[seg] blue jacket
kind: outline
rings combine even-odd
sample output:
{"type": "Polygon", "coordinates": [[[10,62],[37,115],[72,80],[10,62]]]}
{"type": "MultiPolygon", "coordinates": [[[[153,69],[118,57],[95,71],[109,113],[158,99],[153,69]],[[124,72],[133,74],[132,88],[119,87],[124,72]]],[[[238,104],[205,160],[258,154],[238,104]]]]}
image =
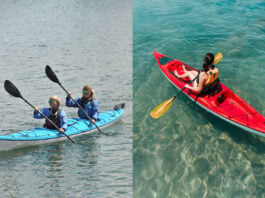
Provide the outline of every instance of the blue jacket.
{"type": "MultiPolygon", "coordinates": [[[[84,107],[85,112],[87,113],[90,118],[97,120],[98,118],[99,111],[98,102],[95,100],[93,100],[93,104],[91,107],[91,102],[88,102],[84,107]]],[[[76,103],[70,98],[66,97],[66,106],[71,107],[78,107],[76,103]]],[[[79,108],[78,112],[78,116],[82,119],[88,119],[84,112],[79,108]]],[[[77,102],[81,107],[81,98],[78,98],[74,100],[77,102]]]]}
{"type": "MultiPolygon", "coordinates": [[[[67,118],[66,114],[62,109],[60,112],[59,118],[60,116],[60,128],[64,128],[66,131],[67,127],[67,118]]],[[[49,117],[51,113],[51,112],[50,108],[42,108],[41,110],[40,108],[40,112],[44,114],[45,116],[49,117]]],[[[38,112],[34,111],[33,113],[33,117],[36,119],[40,119],[45,118],[38,112]]]]}

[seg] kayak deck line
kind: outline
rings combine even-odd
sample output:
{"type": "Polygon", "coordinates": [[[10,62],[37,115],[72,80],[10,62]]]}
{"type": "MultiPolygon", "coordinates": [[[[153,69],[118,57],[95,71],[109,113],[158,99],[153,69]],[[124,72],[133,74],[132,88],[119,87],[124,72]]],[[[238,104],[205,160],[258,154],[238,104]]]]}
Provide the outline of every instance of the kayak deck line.
{"type": "MultiPolygon", "coordinates": [[[[8,141],[12,142],[14,141],[25,142],[44,141],[48,141],[58,139],[67,139],[67,137],[63,134],[60,133],[61,135],[54,138],[33,140],[34,139],[24,139],[18,140],[12,139],[0,139],[0,143],[1,145],[1,141],[8,141]]],[[[75,137],[86,134],[91,134],[97,132],[97,129],[96,128],[91,130],[80,132],[82,133],[79,133],[75,134],[69,136],[71,137],[75,137]]],[[[115,123],[121,119],[122,118],[119,118],[114,121],[101,127],[101,128],[105,128],[115,123]]],[[[0,138],[4,137],[2,136],[0,136],[0,138]]],[[[29,136],[24,136],[27,137],[31,137],[29,136]]]]}
{"type": "MultiPolygon", "coordinates": [[[[57,130],[55,130],[37,127],[36,128],[17,132],[6,135],[0,135],[0,151],[5,151],[24,147],[37,145],[55,142],[65,140],[68,138],[57,130]]],[[[68,120],[68,127],[65,133],[72,138],[86,134],[90,134],[95,133],[98,131],[94,124],[93,124],[88,120],[77,118],[72,118],[68,120]]],[[[109,126],[115,123],[120,120],[124,112],[124,105],[119,104],[121,105],[118,109],[117,104],[114,108],[114,110],[110,110],[103,112],[99,112],[99,120],[96,121],[96,123],[100,128],[104,128],[109,126]]]]}
{"type": "MultiPolygon", "coordinates": [[[[229,108],[229,112],[228,116],[229,118],[233,118],[242,116],[246,116],[247,125],[249,125],[248,122],[248,115],[253,115],[258,113],[258,111],[250,112],[247,111],[248,106],[246,101],[242,100],[238,102],[231,102],[234,100],[232,100],[234,95],[236,94],[232,93],[231,92],[232,96],[232,97],[229,104],[224,104],[212,106],[215,108],[219,108],[224,109],[222,108],[228,106],[229,108]],[[242,104],[241,103],[246,105],[245,108],[245,113],[235,115],[231,115],[234,105],[238,104],[242,104]]],[[[218,97],[222,94],[224,93],[222,91],[218,96],[218,97]]]]}
{"type": "MultiPolygon", "coordinates": [[[[260,135],[264,137],[265,137],[265,133],[264,132],[253,129],[252,130],[254,131],[249,130],[252,128],[247,127],[249,128],[245,128],[244,124],[236,123],[232,121],[230,120],[232,119],[228,119],[223,116],[219,116],[221,115],[216,113],[215,112],[210,110],[206,107],[199,103],[197,103],[199,106],[203,108],[207,111],[222,119],[226,121],[243,129],[249,132],[256,133],[254,134],[260,135]],[[263,134],[260,134],[261,133],[263,134]]],[[[190,96],[187,94],[186,94],[189,98],[190,99],[195,103],[195,99],[194,99],[190,96]]],[[[174,86],[180,90],[181,90],[180,88],[175,85],[175,84],[171,82],[174,86]]],[[[255,112],[256,115],[259,112],[255,112]]],[[[248,124],[247,124],[248,126],[250,125],[248,124]]],[[[168,80],[170,80],[169,78],[168,80]]]]}
{"type": "MultiPolygon", "coordinates": [[[[264,124],[265,122],[265,118],[256,110],[245,101],[221,83],[220,83],[222,90],[212,96],[211,95],[199,96],[197,98],[197,93],[187,89],[182,92],[195,103],[203,108],[209,112],[226,121],[230,123],[240,127],[249,132],[254,132],[254,133],[265,137],[265,128],[264,124]],[[218,99],[220,96],[223,100],[218,99]]],[[[189,83],[189,78],[181,79],[181,80],[175,76],[173,72],[176,71],[181,75],[184,72],[181,66],[183,63],[186,67],[191,70],[196,70],[182,62],[175,59],[168,58],[169,62],[164,61],[162,66],[160,63],[159,58],[168,57],[162,54],[153,51],[154,55],[157,62],[162,72],[173,85],[179,90],[183,89],[186,83],[189,83]]],[[[193,85],[190,83],[191,87],[193,85]]]]}

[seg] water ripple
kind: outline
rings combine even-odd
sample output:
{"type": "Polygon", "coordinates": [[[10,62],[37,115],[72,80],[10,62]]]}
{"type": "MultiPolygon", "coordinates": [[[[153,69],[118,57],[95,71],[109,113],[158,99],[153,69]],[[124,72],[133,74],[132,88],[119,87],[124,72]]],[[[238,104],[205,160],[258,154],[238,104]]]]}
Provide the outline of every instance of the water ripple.
{"type": "MultiPolygon", "coordinates": [[[[125,1],[73,1],[61,2],[45,1],[41,2],[27,1],[2,2],[0,10],[1,39],[0,60],[1,71],[0,78],[1,85],[7,78],[11,80],[19,89],[24,97],[33,104],[40,107],[48,105],[48,96],[55,94],[60,96],[64,101],[65,93],[58,85],[48,80],[44,72],[45,65],[50,65],[66,89],[72,92],[73,97],[79,97],[84,84],[91,84],[96,91],[96,97],[100,104],[100,111],[111,110],[116,103],[126,102],[126,110],[123,119],[111,127],[103,130],[114,135],[108,136],[83,136],[75,140],[87,146],[75,145],[67,141],[52,145],[44,145],[0,154],[0,189],[2,197],[31,197],[37,195],[41,197],[130,197],[132,193],[132,158],[131,154],[132,134],[132,56],[132,37],[131,33],[132,13],[132,4],[125,1]]],[[[2,88],[1,91],[0,105],[2,112],[0,117],[2,121],[0,134],[5,134],[42,125],[44,120],[32,120],[32,110],[21,100],[9,96],[2,88]]],[[[76,116],[76,109],[66,108],[64,103],[62,107],[66,112],[69,118],[76,116]]]]}

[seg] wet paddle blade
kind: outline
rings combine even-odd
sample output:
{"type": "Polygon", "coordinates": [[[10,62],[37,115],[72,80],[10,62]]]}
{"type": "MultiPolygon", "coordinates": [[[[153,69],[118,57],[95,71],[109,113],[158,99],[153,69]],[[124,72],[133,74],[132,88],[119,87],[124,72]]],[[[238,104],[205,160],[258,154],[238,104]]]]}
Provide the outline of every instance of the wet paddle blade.
{"type": "Polygon", "coordinates": [[[175,98],[176,97],[172,97],[172,98],[163,102],[152,110],[150,113],[150,116],[155,119],[157,119],[161,117],[171,106],[173,101],[175,98]]]}
{"type": "Polygon", "coordinates": [[[214,58],[214,64],[217,64],[223,57],[221,52],[220,52],[216,54],[214,58]]]}
{"type": "Polygon", "coordinates": [[[15,97],[18,97],[22,98],[22,96],[20,92],[17,88],[11,81],[7,80],[5,80],[4,85],[5,90],[11,95],[15,97]]]}
{"type": "Polygon", "coordinates": [[[47,65],[45,69],[45,72],[48,78],[52,81],[56,83],[59,83],[59,81],[56,75],[53,71],[49,65],[47,65]]]}

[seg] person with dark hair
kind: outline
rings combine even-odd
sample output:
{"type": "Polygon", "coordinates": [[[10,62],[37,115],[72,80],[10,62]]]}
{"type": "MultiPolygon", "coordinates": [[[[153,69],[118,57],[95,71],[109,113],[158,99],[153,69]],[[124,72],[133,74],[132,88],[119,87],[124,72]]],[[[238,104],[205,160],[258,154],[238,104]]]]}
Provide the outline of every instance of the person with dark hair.
{"type": "Polygon", "coordinates": [[[214,55],[211,53],[207,53],[204,58],[203,68],[201,70],[197,71],[191,70],[193,71],[188,71],[186,70],[184,65],[182,65],[183,71],[184,69],[184,74],[180,75],[176,72],[178,71],[174,71],[174,74],[179,78],[185,78],[189,77],[192,82],[193,82],[193,86],[191,86],[188,84],[185,85],[185,88],[187,88],[191,90],[199,93],[208,91],[210,86],[219,82],[219,73],[218,68],[213,65],[214,59],[214,55]]]}
{"type": "MultiPolygon", "coordinates": [[[[99,109],[98,103],[94,95],[94,91],[91,86],[85,85],[83,88],[82,92],[83,96],[80,98],[75,99],[75,101],[72,100],[70,96],[72,94],[69,92],[66,98],[66,106],[71,107],[78,107],[77,103],[82,107],[87,114],[92,120],[92,122],[94,122],[98,119],[99,109]]],[[[84,112],[79,108],[78,111],[78,115],[81,119],[85,119],[89,120],[84,112]]]]}

